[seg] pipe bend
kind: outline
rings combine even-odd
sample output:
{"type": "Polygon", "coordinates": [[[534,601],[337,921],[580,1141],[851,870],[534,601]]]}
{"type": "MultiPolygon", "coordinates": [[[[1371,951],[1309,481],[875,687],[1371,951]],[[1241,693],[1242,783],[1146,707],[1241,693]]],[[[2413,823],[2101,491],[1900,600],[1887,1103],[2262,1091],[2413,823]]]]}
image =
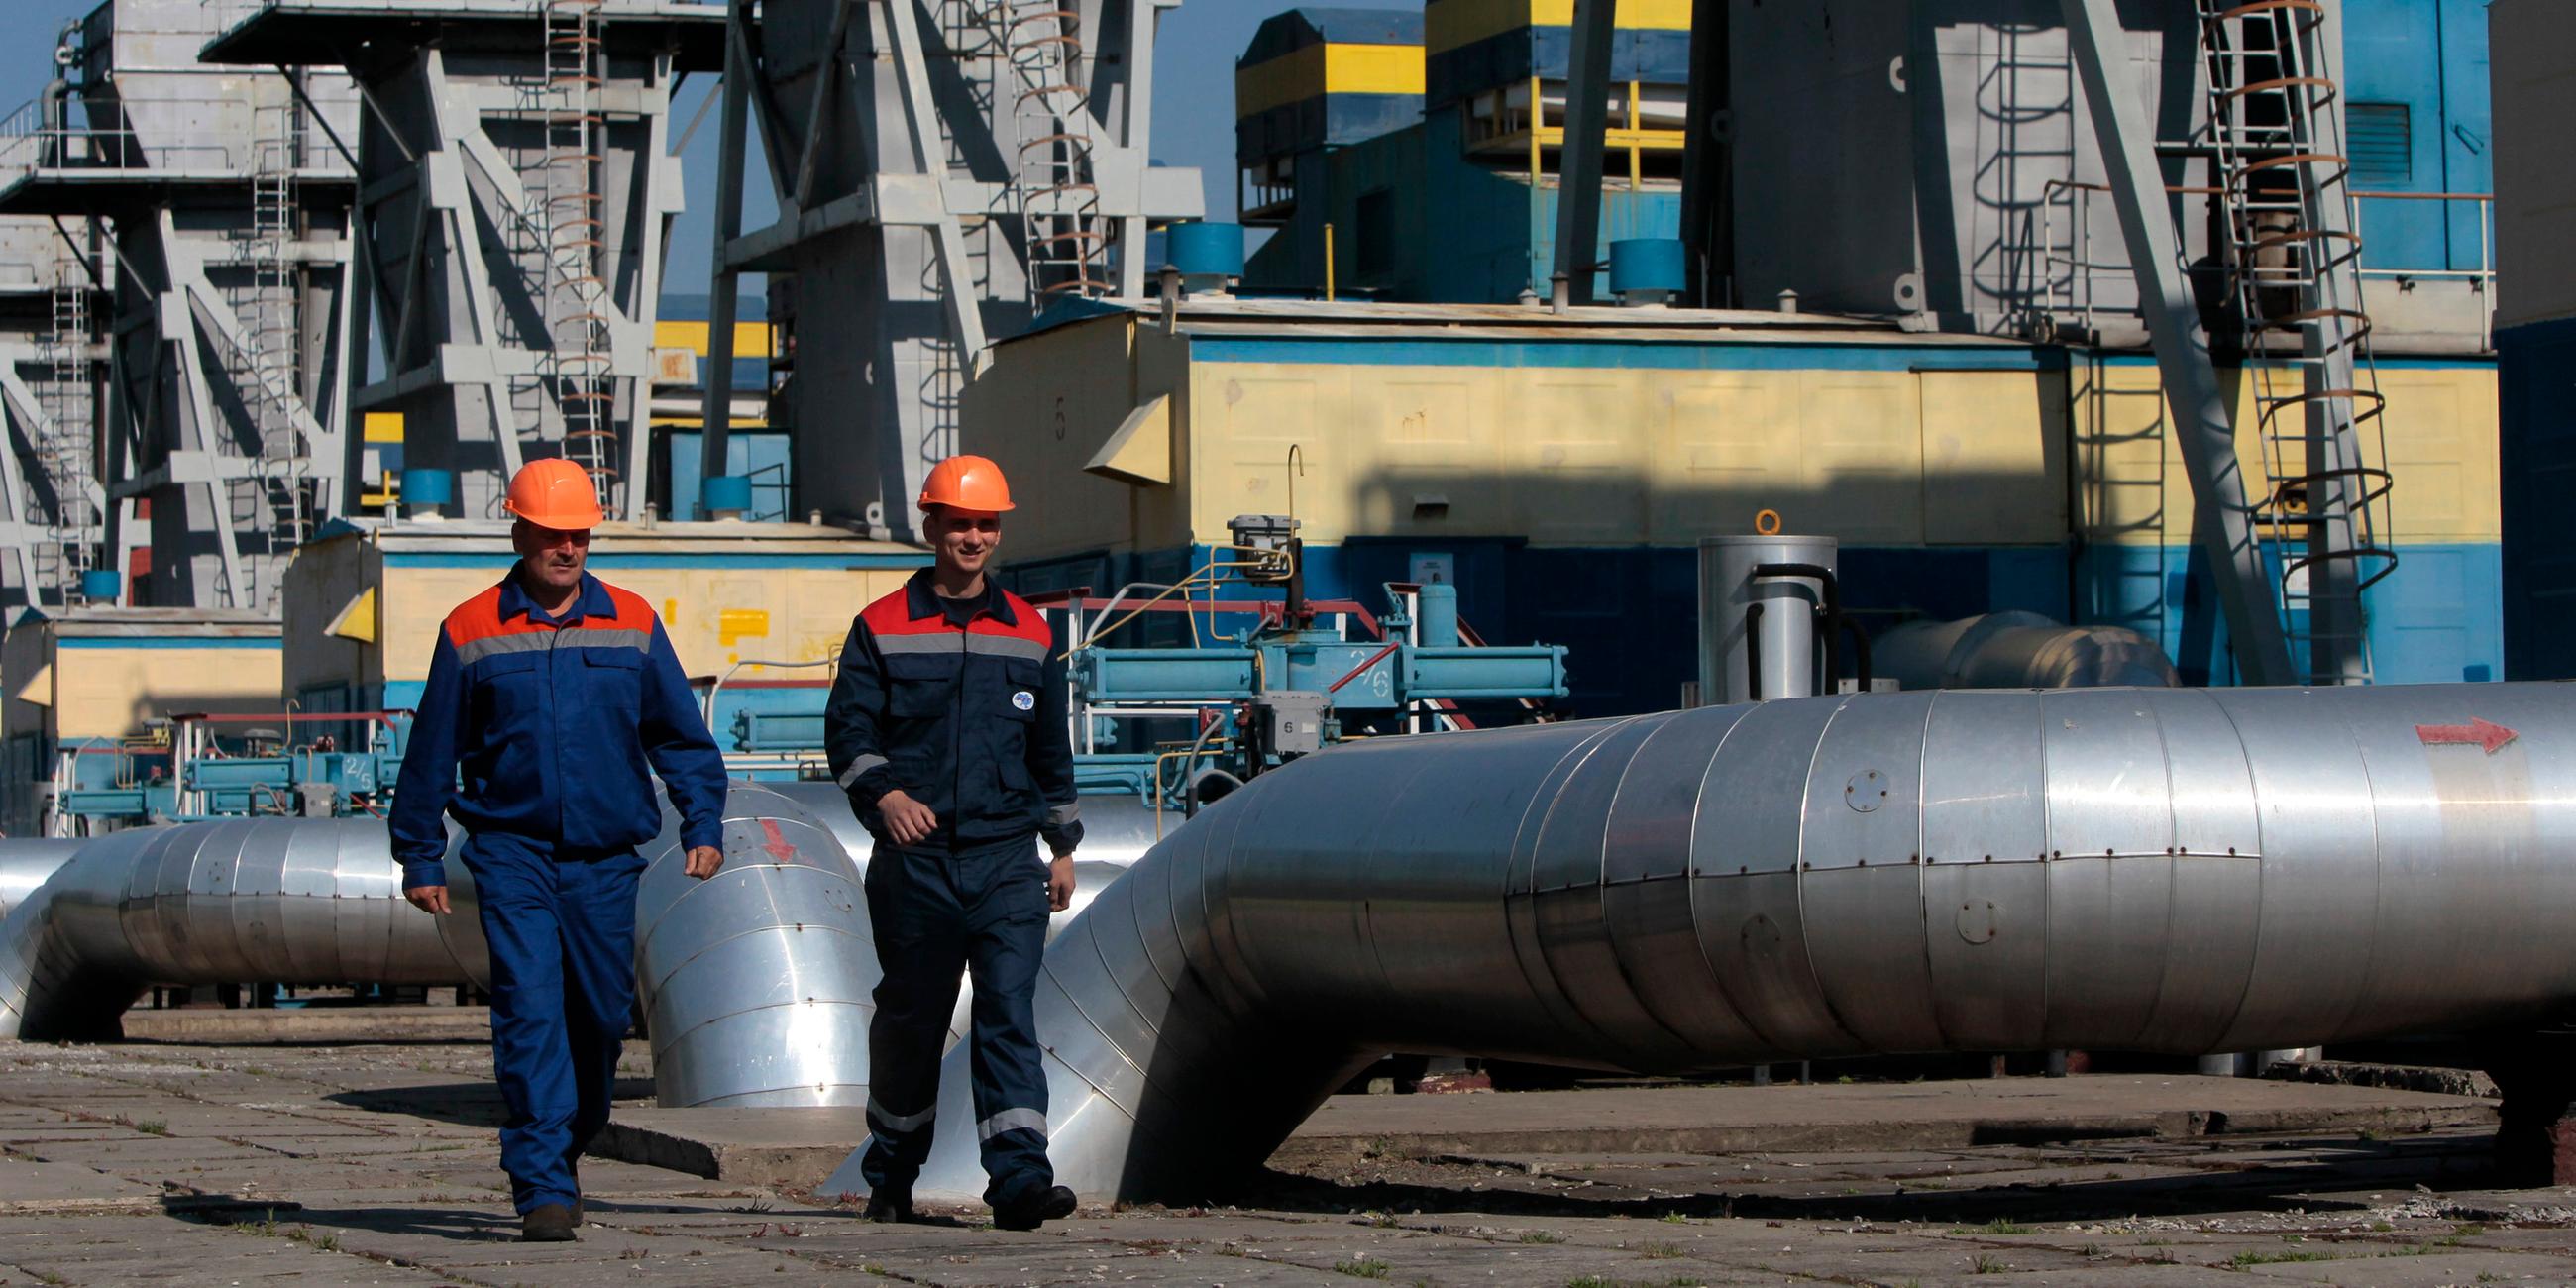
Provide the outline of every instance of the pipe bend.
{"type": "MultiPolygon", "coordinates": [[[[2071,1046],[2196,1055],[2533,1020],[2576,999],[2576,694],[2565,685],[2488,684],[2321,690],[2078,689],[1843,695],[1641,718],[1357,743],[1264,774],[1155,847],[1051,945],[1038,992],[1057,1175],[1079,1191],[1135,1199],[1195,1198],[1256,1166],[1369,1051],[1500,1055],[1655,1072],[1810,1056],[2071,1046]]],[[[983,1184],[970,1134],[947,1134],[916,1189],[925,1195],[972,1196],[983,1184]]],[[[972,1120],[961,1066],[943,1076],[943,1118],[972,1120]]],[[[825,1189],[864,1188],[848,1163],[825,1189]]]]}

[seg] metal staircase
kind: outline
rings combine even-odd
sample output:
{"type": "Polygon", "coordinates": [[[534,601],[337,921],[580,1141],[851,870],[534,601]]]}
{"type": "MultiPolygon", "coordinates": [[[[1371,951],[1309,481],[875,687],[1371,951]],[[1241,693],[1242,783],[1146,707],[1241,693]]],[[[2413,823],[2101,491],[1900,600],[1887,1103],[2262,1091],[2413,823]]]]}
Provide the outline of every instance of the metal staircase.
{"type": "Polygon", "coordinates": [[[619,513],[619,437],[615,417],[610,292],[602,261],[604,235],[598,179],[604,152],[604,124],[598,97],[602,84],[599,10],[603,0],[542,0],[545,49],[544,106],[545,146],[537,183],[530,187],[535,227],[543,230],[541,299],[549,334],[540,369],[563,425],[562,454],[589,473],[607,510],[619,513]]]}
{"type": "MultiPolygon", "coordinates": [[[[239,318],[247,329],[246,380],[236,384],[248,406],[258,443],[256,490],[251,500],[255,530],[269,533],[269,552],[282,556],[312,535],[315,505],[308,477],[310,444],[306,443],[297,423],[301,328],[296,172],[304,143],[302,113],[292,93],[278,92],[274,100],[254,105],[252,224],[248,243],[252,285],[239,318]]],[[[250,602],[267,602],[254,585],[250,602]]],[[[281,90],[263,79],[263,87],[281,90]]]]}
{"type": "Polygon", "coordinates": [[[2253,503],[2256,528],[2280,546],[2280,609],[2296,672],[2309,684],[2368,683],[2372,668],[2362,594],[2397,566],[2388,527],[2384,429],[2360,277],[2361,238],[2352,231],[2341,101],[2327,42],[2334,38],[2323,0],[2197,0],[2207,74],[2208,138],[2219,190],[2228,288],[2242,322],[2244,362],[2267,492],[2253,503]]]}
{"type": "Polygon", "coordinates": [[[1040,310],[1058,298],[1098,298],[1113,290],[1106,263],[1108,234],[1092,169],[1091,117],[1082,74],[1083,53],[1078,14],[1059,0],[964,0],[985,35],[988,53],[1001,59],[1008,75],[996,93],[1010,96],[1016,143],[1010,198],[1025,228],[1025,258],[1031,304],[1040,310]]]}

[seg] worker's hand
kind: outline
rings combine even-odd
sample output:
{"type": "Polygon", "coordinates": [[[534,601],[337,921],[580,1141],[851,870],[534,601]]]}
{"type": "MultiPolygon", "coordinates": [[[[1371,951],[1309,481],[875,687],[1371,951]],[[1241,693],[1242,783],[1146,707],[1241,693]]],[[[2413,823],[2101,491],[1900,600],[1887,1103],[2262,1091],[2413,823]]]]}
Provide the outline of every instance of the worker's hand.
{"type": "Polygon", "coordinates": [[[686,875],[703,880],[716,874],[723,864],[723,853],[719,848],[710,846],[691,847],[687,852],[684,867],[686,875]]]}
{"type": "Polygon", "coordinates": [[[408,887],[403,890],[404,897],[416,907],[431,914],[443,916],[452,912],[447,887],[441,884],[408,887]]]}
{"type": "Polygon", "coordinates": [[[1049,892],[1051,911],[1060,913],[1069,909],[1075,890],[1075,876],[1072,856],[1068,853],[1054,857],[1050,865],[1049,876],[1049,892]]]}
{"type": "Polygon", "coordinates": [[[913,799],[900,789],[887,791],[879,800],[879,809],[894,840],[900,845],[913,845],[929,837],[939,824],[935,813],[927,806],[913,799]]]}

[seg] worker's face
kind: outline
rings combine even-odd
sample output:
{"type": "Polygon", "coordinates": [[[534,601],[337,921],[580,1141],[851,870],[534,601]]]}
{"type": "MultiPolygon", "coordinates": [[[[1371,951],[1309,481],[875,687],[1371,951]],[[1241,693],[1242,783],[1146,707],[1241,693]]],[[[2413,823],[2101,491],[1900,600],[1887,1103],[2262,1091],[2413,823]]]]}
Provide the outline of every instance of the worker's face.
{"type": "Polygon", "coordinates": [[[954,573],[970,576],[985,570],[1001,540],[1001,520],[999,514],[937,507],[927,513],[927,530],[937,561],[942,568],[954,573]]]}
{"type": "Polygon", "coordinates": [[[527,575],[542,587],[560,591],[576,587],[584,570],[591,534],[589,530],[562,530],[545,528],[519,519],[513,526],[513,542],[527,575]]]}

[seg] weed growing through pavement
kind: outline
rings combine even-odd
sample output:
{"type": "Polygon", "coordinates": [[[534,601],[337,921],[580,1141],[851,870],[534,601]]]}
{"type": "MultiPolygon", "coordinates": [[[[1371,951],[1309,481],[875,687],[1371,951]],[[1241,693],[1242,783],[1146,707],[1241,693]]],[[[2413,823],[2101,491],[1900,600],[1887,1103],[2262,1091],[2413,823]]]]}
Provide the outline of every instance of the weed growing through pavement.
{"type": "Polygon", "coordinates": [[[2000,1259],[1988,1254],[1980,1254],[1972,1265],[1971,1274],[1992,1274],[2005,1272],[2009,1267],[2000,1259]]]}
{"type": "Polygon", "coordinates": [[[1640,1254],[1647,1259],[1675,1259],[1684,1255],[1683,1249],[1678,1245],[1666,1241],[1645,1244],[1640,1254]]]}
{"type": "Polygon", "coordinates": [[[2336,1259],[2332,1254],[2314,1250],[2299,1250],[2275,1252],[2265,1252],[2249,1250],[2235,1254],[2228,1263],[2240,1269],[2269,1264],[2328,1261],[2336,1259]]]}
{"type": "Polygon", "coordinates": [[[1336,1262],[1333,1268],[1337,1273],[1367,1279],[1384,1279],[1391,1268],[1389,1263],[1372,1258],[1362,1258],[1357,1260],[1336,1262]]]}
{"type": "Polygon", "coordinates": [[[1566,1242],[1564,1237],[1547,1231],[1539,1230],[1532,1230],[1521,1233],[1518,1241],[1524,1244],[1553,1245],[1566,1242]]]}

